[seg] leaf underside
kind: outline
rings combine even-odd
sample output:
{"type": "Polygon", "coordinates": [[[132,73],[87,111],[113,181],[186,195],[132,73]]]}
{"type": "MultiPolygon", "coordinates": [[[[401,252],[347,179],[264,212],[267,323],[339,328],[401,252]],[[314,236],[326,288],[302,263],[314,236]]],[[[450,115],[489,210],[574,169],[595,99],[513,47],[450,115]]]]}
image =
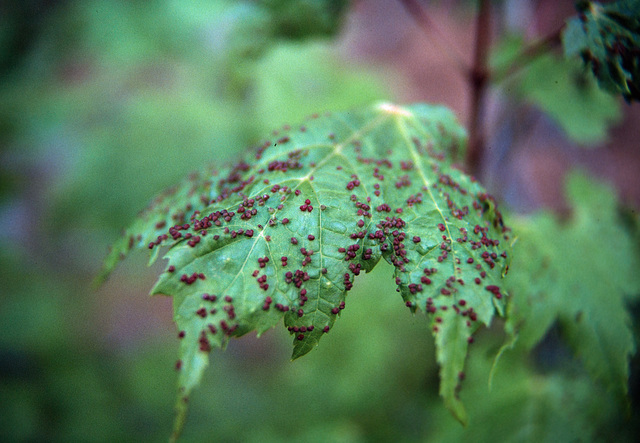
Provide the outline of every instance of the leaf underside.
{"type": "Polygon", "coordinates": [[[578,4],[579,16],[569,20],[563,35],[564,52],[567,56],[580,55],[584,63],[589,66],[603,89],[615,94],[620,94],[629,102],[640,99],[640,0],[620,0],[603,5],[596,2],[583,1],[578,4]]]}
{"type": "Polygon", "coordinates": [[[169,245],[167,266],[151,293],[171,295],[180,339],[178,418],[174,429],[177,436],[184,422],[189,394],[204,373],[211,348],[223,348],[229,338],[255,330],[259,335],[282,320],[293,336],[293,359],[312,350],[332,327],[347,300],[346,296],[360,272],[368,272],[382,259],[394,266],[398,290],[409,309],[425,311],[435,336],[441,379],[440,392],[447,406],[463,424],[467,418],[457,394],[472,333],[482,324],[488,325],[496,312],[503,315],[505,294],[499,283],[507,268],[509,240],[494,201],[477,182],[453,166],[447,156],[453,149],[462,150],[466,135],[451,112],[442,107],[425,105],[400,106],[381,104],[364,110],[313,116],[301,126],[276,131],[255,150],[252,158],[222,169],[206,169],[156,198],[114,246],[106,260],[102,279],[132,248],[150,248],[153,260],[160,246],[169,245]]]}

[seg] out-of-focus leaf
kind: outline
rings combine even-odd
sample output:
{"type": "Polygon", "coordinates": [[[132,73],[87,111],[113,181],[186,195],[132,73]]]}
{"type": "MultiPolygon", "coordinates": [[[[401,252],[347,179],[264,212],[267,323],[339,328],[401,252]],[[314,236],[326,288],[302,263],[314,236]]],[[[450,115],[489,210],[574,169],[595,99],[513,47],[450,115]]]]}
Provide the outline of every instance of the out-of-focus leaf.
{"type": "MultiPolygon", "coordinates": [[[[525,71],[513,77],[505,87],[507,91],[535,105],[548,114],[566,133],[571,139],[584,146],[594,145],[603,142],[606,138],[609,127],[619,121],[621,117],[620,107],[617,100],[598,88],[592,76],[584,72],[577,60],[565,59],[553,54],[545,54],[530,62],[525,71]]],[[[504,41],[495,51],[493,58],[493,67],[502,68],[508,66],[515,55],[521,52],[523,47],[521,38],[512,38],[504,41]]]]}
{"type": "Polygon", "coordinates": [[[626,395],[629,370],[629,359],[634,350],[634,345],[629,314],[625,305],[626,297],[640,293],[640,257],[627,230],[619,222],[615,194],[607,187],[595,183],[584,175],[573,174],[569,180],[567,193],[573,207],[572,219],[563,223],[548,214],[540,214],[516,221],[518,239],[514,247],[516,252],[506,283],[513,295],[509,308],[506,329],[522,346],[529,349],[539,342],[554,322],[559,322],[567,341],[594,377],[602,380],[618,394],[626,395]]]}
{"type": "Polygon", "coordinates": [[[337,31],[344,12],[349,3],[347,0],[260,0],[259,4],[269,13],[273,26],[274,32],[277,37],[289,39],[297,39],[305,37],[332,35],[337,31]]]}
{"type": "Polygon", "coordinates": [[[530,66],[523,84],[523,93],[528,100],[550,115],[566,132],[571,139],[582,145],[587,146],[603,142],[607,136],[608,129],[620,120],[621,114],[618,101],[599,90],[590,76],[584,74],[574,62],[550,55],[539,59],[530,66]]]}
{"type": "Polygon", "coordinates": [[[584,1],[578,2],[579,15],[568,21],[563,37],[564,50],[567,57],[580,55],[585,65],[589,66],[602,88],[614,94],[620,94],[629,102],[640,99],[640,0],[620,0],[602,5],[598,2],[584,1]]]}
{"type": "Polygon", "coordinates": [[[300,116],[329,110],[336,111],[349,109],[388,98],[382,81],[363,69],[358,69],[348,65],[338,58],[335,53],[335,47],[323,42],[309,42],[304,44],[296,43],[281,43],[261,59],[257,66],[258,75],[255,80],[254,102],[262,129],[265,133],[274,127],[298,121],[300,116]]]}
{"type": "MultiPolygon", "coordinates": [[[[224,68],[225,91],[228,96],[243,100],[253,97],[253,83],[262,76],[262,72],[255,63],[268,53],[269,49],[281,43],[294,40],[298,41],[333,36],[337,31],[348,4],[347,0],[266,0],[254,1],[242,0],[231,3],[218,18],[213,26],[214,45],[221,50],[221,64],[224,68]]],[[[296,67],[296,61],[288,67],[296,67]]]]}
{"type": "Polygon", "coordinates": [[[156,249],[169,243],[169,265],[152,292],[173,295],[175,319],[181,336],[177,434],[184,423],[188,396],[203,374],[211,348],[224,347],[229,336],[239,336],[255,329],[260,335],[283,318],[294,339],[293,359],[308,353],[332,326],[346,302],[346,294],[361,271],[370,271],[382,257],[395,267],[396,283],[408,308],[426,311],[434,333],[441,378],[440,392],[447,406],[462,423],[467,419],[457,394],[471,335],[481,324],[488,325],[495,313],[502,314],[506,295],[499,285],[510,254],[501,217],[492,198],[472,179],[449,164],[442,152],[464,141],[464,134],[449,111],[441,107],[425,105],[406,107],[382,104],[372,108],[312,118],[299,127],[273,133],[252,158],[225,169],[202,172],[156,199],[113,249],[106,262],[105,274],[133,247],[156,249]]]}
{"type": "Polygon", "coordinates": [[[232,56],[254,58],[263,55],[266,49],[278,40],[299,40],[317,37],[325,37],[334,35],[337,31],[343,15],[348,4],[347,0],[261,0],[257,1],[241,0],[230,3],[218,24],[223,27],[227,49],[232,56]]]}
{"type": "Polygon", "coordinates": [[[557,370],[547,374],[538,373],[521,352],[513,352],[504,356],[496,372],[491,388],[487,386],[487,376],[492,363],[491,355],[474,352],[469,361],[461,398],[468,407],[470,419],[468,427],[460,427],[444,413],[436,411],[432,419],[434,431],[428,441],[449,442],[525,442],[548,443],[575,441],[597,441],[611,439],[618,441],[629,441],[628,427],[613,428],[615,423],[624,424],[624,418],[614,399],[598,386],[585,374],[573,373],[569,370],[557,370]]]}

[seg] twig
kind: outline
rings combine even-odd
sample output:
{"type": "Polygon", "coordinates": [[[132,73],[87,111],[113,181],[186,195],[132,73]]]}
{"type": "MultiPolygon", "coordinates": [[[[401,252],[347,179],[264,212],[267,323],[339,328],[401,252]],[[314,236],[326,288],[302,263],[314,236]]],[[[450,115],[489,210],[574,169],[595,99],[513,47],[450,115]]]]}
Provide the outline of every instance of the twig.
{"type": "Polygon", "coordinates": [[[469,130],[469,143],[466,154],[465,162],[465,166],[468,172],[476,176],[479,171],[480,163],[484,154],[484,137],[482,129],[482,105],[489,77],[489,72],[487,66],[487,56],[490,43],[490,12],[490,5],[488,0],[478,0],[478,12],[476,18],[476,28],[473,63],[471,70],[469,72],[469,81],[471,88],[471,95],[469,130]]]}

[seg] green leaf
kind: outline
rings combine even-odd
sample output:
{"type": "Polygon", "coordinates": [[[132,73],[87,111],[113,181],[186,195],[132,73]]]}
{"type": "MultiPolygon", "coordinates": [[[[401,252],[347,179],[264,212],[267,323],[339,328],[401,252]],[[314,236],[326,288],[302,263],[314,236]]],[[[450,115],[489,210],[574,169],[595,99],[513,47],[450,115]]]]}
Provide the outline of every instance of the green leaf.
{"type": "Polygon", "coordinates": [[[358,275],[371,270],[382,258],[393,266],[398,291],[411,311],[426,311],[436,342],[441,379],[440,393],[457,419],[464,423],[467,417],[457,396],[471,334],[482,324],[489,325],[495,313],[503,314],[506,293],[499,286],[508,261],[509,245],[497,206],[477,182],[451,164],[444,152],[464,142],[464,133],[451,112],[439,106],[417,105],[402,107],[384,103],[364,110],[314,116],[302,125],[273,132],[270,139],[262,142],[252,158],[220,170],[210,169],[195,175],[157,198],[117,243],[107,258],[103,278],[131,248],[152,248],[152,260],[161,245],[171,245],[166,255],[170,263],[151,292],[173,296],[175,321],[180,331],[179,392],[176,436],[184,423],[189,394],[204,373],[211,348],[224,348],[229,338],[256,330],[258,336],[282,320],[293,336],[293,359],[308,353],[333,326],[358,275]]]}
{"type": "Polygon", "coordinates": [[[566,339],[593,376],[604,381],[606,385],[620,395],[626,395],[629,370],[628,361],[635,349],[629,315],[625,305],[626,297],[640,293],[640,257],[631,237],[618,218],[615,195],[612,190],[582,175],[574,174],[569,178],[567,193],[573,207],[571,219],[564,224],[549,214],[539,214],[526,219],[516,220],[515,227],[518,233],[511,273],[505,283],[513,295],[509,307],[506,329],[519,344],[529,349],[539,342],[554,322],[559,322],[566,339]]]}
{"type": "Polygon", "coordinates": [[[263,0],[259,3],[270,14],[274,29],[275,36],[290,39],[297,39],[315,36],[321,36],[334,35],[337,31],[342,17],[349,3],[345,0],[263,0]]]}
{"type": "Polygon", "coordinates": [[[583,1],[578,4],[579,16],[569,20],[562,37],[566,57],[580,55],[585,65],[589,66],[598,80],[600,87],[614,94],[620,94],[629,102],[640,99],[640,21],[640,0],[619,0],[605,5],[595,2],[583,1]]]}
{"type": "Polygon", "coordinates": [[[584,74],[572,60],[567,60],[551,55],[540,58],[530,66],[523,84],[523,92],[527,99],[545,112],[563,128],[569,138],[582,145],[593,145],[606,141],[609,127],[620,121],[621,117],[620,105],[615,98],[601,91],[596,85],[592,77],[584,74]]]}
{"type": "MultiPolygon", "coordinates": [[[[584,146],[594,145],[606,140],[609,127],[618,122],[621,117],[620,105],[617,99],[599,89],[593,77],[584,71],[577,60],[568,59],[549,53],[532,60],[524,72],[511,79],[505,86],[510,93],[521,99],[533,104],[546,113],[564,130],[569,138],[584,146]]],[[[500,44],[493,55],[493,65],[498,68],[509,66],[515,55],[523,50],[523,41],[519,38],[509,38],[500,44]]]]}
{"type": "MultiPolygon", "coordinates": [[[[523,352],[511,352],[504,356],[496,373],[492,388],[487,387],[486,378],[493,359],[489,352],[477,352],[470,358],[465,380],[468,385],[461,394],[465,404],[469,405],[470,422],[467,427],[456,426],[444,413],[435,410],[431,421],[438,424],[428,441],[449,442],[464,442],[468,441],[487,442],[539,442],[600,441],[602,436],[615,441],[631,441],[625,438],[633,425],[624,419],[624,413],[614,398],[585,374],[573,367],[566,368],[558,367],[552,371],[540,372],[532,362],[531,355],[523,352]]],[[[478,344],[488,349],[495,345],[495,341],[484,335],[478,344]]]]}

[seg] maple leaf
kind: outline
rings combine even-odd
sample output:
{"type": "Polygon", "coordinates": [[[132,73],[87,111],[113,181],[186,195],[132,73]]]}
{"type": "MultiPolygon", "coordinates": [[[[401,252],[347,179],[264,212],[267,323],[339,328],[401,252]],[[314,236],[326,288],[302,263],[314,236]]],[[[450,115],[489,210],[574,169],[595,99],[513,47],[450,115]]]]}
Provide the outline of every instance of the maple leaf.
{"type": "Polygon", "coordinates": [[[494,201],[475,180],[453,166],[448,153],[464,144],[465,135],[452,113],[443,107],[420,104],[402,107],[386,103],[356,111],[314,116],[297,128],[286,127],[258,146],[252,158],[219,170],[212,168],[192,175],[185,182],[157,197],[132,225],[106,258],[102,279],[132,248],[150,248],[153,260],[163,245],[171,246],[165,256],[170,261],[151,293],[173,296],[174,314],[180,338],[178,414],[173,435],[177,436],[184,422],[189,395],[207,367],[211,349],[224,347],[229,339],[255,330],[259,335],[282,320],[293,337],[293,359],[308,353],[329,332],[348,301],[347,295],[357,276],[372,269],[382,259],[395,267],[395,281],[406,307],[426,312],[435,337],[441,380],[440,392],[446,405],[460,422],[466,422],[466,414],[458,395],[469,343],[478,327],[489,324],[496,313],[503,315],[506,292],[499,286],[509,260],[509,240],[494,201]]]}
{"type": "Polygon", "coordinates": [[[523,219],[514,218],[513,225],[519,234],[514,248],[516,252],[511,271],[505,283],[512,294],[505,329],[520,346],[530,349],[540,341],[555,322],[560,324],[563,335],[573,350],[582,360],[593,377],[601,380],[622,399],[626,396],[629,372],[629,360],[635,349],[630,316],[626,304],[628,297],[640,294],[640,261],[634,240],[620,222],[614,191],[582,175],[573,173],[568,180],[567,193],[573,207],[572,218],[563,223],[549,213],[542,213],[523,219]]]}

